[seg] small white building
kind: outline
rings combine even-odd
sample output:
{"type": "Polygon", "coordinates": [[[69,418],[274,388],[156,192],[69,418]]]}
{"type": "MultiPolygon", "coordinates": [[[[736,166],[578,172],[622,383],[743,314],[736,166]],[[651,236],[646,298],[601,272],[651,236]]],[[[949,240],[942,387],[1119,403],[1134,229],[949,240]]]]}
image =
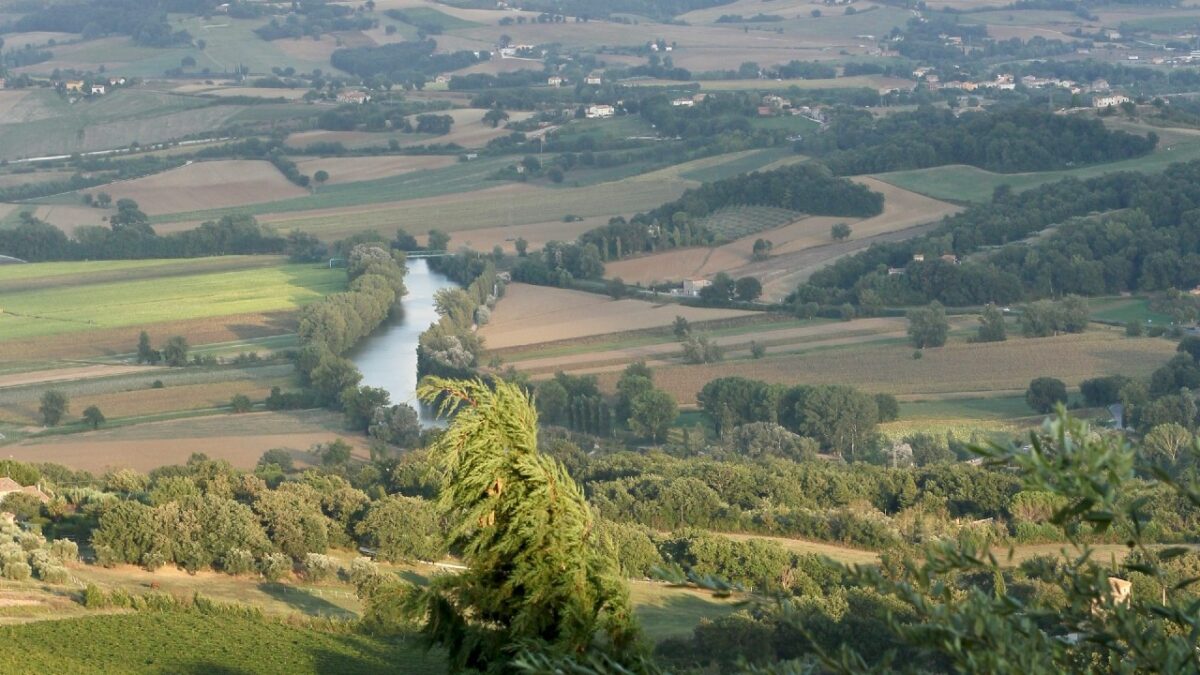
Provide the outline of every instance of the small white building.
{"type": "Polygon", "coordinates": [[[343,91],[338,93],[336,99],[338,103],[348,103],[361,105],[370,100],[370,96],[364,92],[360,91],[343,91]]]}
{"type": "Polygon", "coordinates": [[[677,107],[693,107],[695,103],[693,99],[689,97],[683,98],[677,98],[672,101],[672,106],[677,107]]]}
{"type": "Polygon", "coordinates": [[[559,76],[552,76],[547,79],[547,84],[552,87],[561,87],[564,82],[563,78],[559,76]]]}
{"type": "Polygon", "coordinates": [[[1093,108],[1102,109],[1109,107],[1117,107],[1131,100],[1126,96],[1117,94],[1115,95],[1103,96],[1095,97],[1093,100],[1093,108]]]}
{"type": "Polygon", "coordinates": [[[711,281],[704,279],[686,279],[683,283],[683,294],[690,297],[698,297],[701,290],[711,285],[711,281]]]}
{"type": "Polygon", "coordinates": [[[586,117],[590,119],[603,118],[609,118],[615,116],[615,108],[610,105],[591,105],[586,110],[586,117]]]}
{"type": "Polygon", "coordinates": [[[90,88],[90,93],[93,95],[103,95],[106,93],[106,89],[105,85],[99,84],[93,84],[90,88]]]}
{"type": "Polygon", "coordinates": [[[585,84],[589,85],[600,86],[603,82],[602,76],[598,74],[588,74],[585,79],[585,84]]]}

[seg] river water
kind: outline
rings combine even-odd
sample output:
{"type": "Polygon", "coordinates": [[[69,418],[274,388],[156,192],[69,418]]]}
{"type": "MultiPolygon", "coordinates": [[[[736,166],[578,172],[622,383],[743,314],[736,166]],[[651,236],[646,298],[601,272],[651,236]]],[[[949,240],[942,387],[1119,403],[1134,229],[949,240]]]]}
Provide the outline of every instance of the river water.
{"type": "Polygon", "coordinates": [[[417,382],[417,349],[419,335],[438,319],[433,302],[434,294],[440,289],[457,287],[452,280],[429,269],[425,259],[408,260],[405,281],[407,292],[401,303],[403,309],[354,349],[349,356],[363,374],[362,384],[383,389],[389,392],[392,403],[408,403],[418,410],[423,426],[435,426],[437,422],[434,414],[418,405],[415,393],[417,382]]]}

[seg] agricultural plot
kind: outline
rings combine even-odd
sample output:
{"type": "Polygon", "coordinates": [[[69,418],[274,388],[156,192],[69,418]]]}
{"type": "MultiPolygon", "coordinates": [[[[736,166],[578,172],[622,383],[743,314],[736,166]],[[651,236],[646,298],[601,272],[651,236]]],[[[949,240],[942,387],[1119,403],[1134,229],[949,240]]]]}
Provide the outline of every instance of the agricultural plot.
{"type": "Polygon", "coordinates": [[[722,209],[698,221],[698,225],[712,231],[720,241],[730,241],[780,227],[799,219],[802,215],[791,210],[772,207],[744,206],[736,206],[722,209]]]}
{"type": "MultiPolygon", "coordinates": [[[[144,326],[159,323],[254,313],[288,311],[345,287],[345,272],[307,265],[281,265],[275,267],[174,277],[169,282],[147,279],[41,289],[6,294],[0,321],[0,341],[4,341],[126,327],[144,326]]],[[[0,269],[0,283],[6,273],[0,269]]]]}
{"type": "MultiPolygon", "coordinates": [[[[662,367],[655,374],[656,383],[673,394],[682,403],[691,403],[704,383],[721,376],[738,375],[783,384],[848,384],[867,391],[907,395],[957,395],[982,397],[994,392],[1023,392],[1033,378],[1044,376],[1059,378],[1073,387],[1086,378],[1115,374],[1144,378],[1174,355],[1174,342],[1160,339],[1127,339],[1120,330],[1092,330],[1084,334],[1032,340],[1015,338],[1002,343],[970,344],[955,341],[942,348],[925,350],[923,359],[912,359],[912,348],[906,344],[860,344],[793,355],[768,356],[758,360],[740,360],[717,364],[662,367]]],[[[611,389],[620,373],[603,373],[601,383],[611,389]]]]}
{"type": "Polygon", "coordinates": [[[489,323],[479,331],[488,349],[498,349],[665,326],[669,326],[678,314],[691,321],[704,321],[751,315],[749,311],[688,307],[672,303],[657,304],[639,300],[612,300],[604,296],[576,291],[522,284],[511,284],[504,298],[498,303],[489,323]]]}
{"type": "Polygon", "coordinates": [[[328,157],[306,159],[296,162],[301,174],[311,175],[320,170],[326,171],[330,176],[326,185],[334,185],[384,179],[412,172],[446,168],[455,164],[456,158],[448,156],[407,156],[328,157]]]}
{"type": "Polygon", "coordinates": [[[995,189],[1001,185],[1008,185],[1015,191],[1022,191],[1069,177],[1085,179],[1122,171],[1130,171],[1148,173],[1160,172],[1173,163],[1192,161],[1200,158],[1200,138],[1191,137],[1171,144],[1163,144],[1153,153],[1144,157],[1068,170],[1033,173],[999,174],[974,167],[957,165],[879,174],[876,178],[892,185],[937,199],[959,202],[984,203],[990,201],[995,189]]]}
{"type": "Polygon", "coordinates": [[[264,160],[219,160],[190,163],[184,166],[147,177],[107,185],[87,190],[88,193],[108,192],[114,199],[127,198],[135,200],[146,214],[155,215],[215,208],[226,208],[307,196],[311,192],[287,180],[274,165],[264,160]]]}
{"type": "Polygon", "coordinates": [[[0,117],[0,160],[120,148],[136,142],[145,144],[166,141],[215,129],[242,110],[240,105],[212,105],[211,101],[194,97],[140,89],[122,89],[105,96],[70,103],[53,91],[40,89],[27,92],[20,100],[5,96],[10,105],[23,109],[15,118],[0,117]]]}
{"type": "Polygon", "coordinates": [[[239,469],[252,469],[265,450],[278,448],[288,450],[297,464],[309,466],[319,464],[319,459],[310,451],[314,445],[327,443],[340,438],[354,446],[353,456],[362,460],[369,459],[365,437],[344,433],[340,415],[318,410],[307,410],[293,413],[248,413],[237,415],[229,413],[150,422],[67,435],[35,437],[4,446],[5,456],[24,461],[57,463],[76,468],[100,473],[113,468],[130,468],[146,472],[158,467],[185,463],[192,453],[202,452],[214,459],[225,459],[239,469]]]}
{"type": "Polygon", "coordinates": [[[206,272],[251,269],[281,265],[285,259],[281,256],[222,256],[218,257],[187,259],[154,259],[74,262],[53,262],[6,266],[0,270],[0,293],[6,293],[54,287],[85,285],[107,282],[166,277],[206,272]]]}
{"type": "Polygon", "coordinates": [[[0,627],[0,638],[6,646],[0,657],[0,671],[21,672],[123,674],[246,672],[281,674],[329,672],[374,674],[391,670],[401,663],[405,672],[416,675],[444,673],[444,656],[427,651],[414,640],[384,640],[353,634],[327,633],[274,621],[228,615],[174,611],[125,614],[103,614],[59,621],[0,627]]]}

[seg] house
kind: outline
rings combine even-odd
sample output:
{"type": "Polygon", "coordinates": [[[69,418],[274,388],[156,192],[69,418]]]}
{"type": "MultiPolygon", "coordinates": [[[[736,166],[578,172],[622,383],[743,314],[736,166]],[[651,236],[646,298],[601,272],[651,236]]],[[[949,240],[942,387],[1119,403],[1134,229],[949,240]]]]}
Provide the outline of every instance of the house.
{"type": "Polygon", "coordinates": [[[614,117],[615,113],[615,108],[610,105],[591,105],[586,110],[586,117],[590,119],[614,117]]]}
{"type": "Polygon", "coordinates": [[[126,85],[126,78],[122,77],[116,78],[109,78],[109,85],[113,87],[126,85]]]}
{"type": "Polygon", "coordinates": [[[683,294],[690,297],[698,297],[702,289],[711,285],[711,281],[704,279],[686,279],[683,283],[683,294]]]}
{"type": "Polygon", "coordinates": [[[914,254],[912,260],[915,262],[924,262],[925,258],[924,254],[923,254],[917,253],[919,254],[914,254]]]}
{"type": "Polygon", "coordinates": [[[939,257],[944,262],[955,265],[958,265],[960,261],[956,255],[952,254],[945,254],[939,257]]]}
{"type": "Polygon", "coordinates": [[[1114,95],[1094,97],[1093,102],[1093,108],[1102,109],[1112,106],[1113,107],[1119,106],[1130,101],[1130,99],[1123,95],[1116,94],[1114,95]]]}
{"type": "Polygon", "coordinates": [[[367,93],[360,91],[344,91],[339,92],[336,99],[338,103],[345,103],[361,105],[369,101],[370,97],[367,93]]]}
{"type": "Polygon", "coordinates": [[[82,93],[84,84],[83,80],[71,80],[64,82],[64,91],[82,93]]]}
{"type": "Polygon", "coordinates": [[[602,84],[602,76],[599,74],[588,74],[585,79],[585,84],[598,86],[602,84]]]}
{"type": "Polygon", "coordinates": [[[21,493],[33,495],[43,504],[48,503],[51,499],[37,486],[22,486],[10,477],[0,477],[0,503],[9,495],[16,493],[21,493]]]}
{"type": "Polygon", "coordinates": [[[785,107],[790,107],[790,102],[789,100],[777,95],[767,95],[762,98],[762,105],[777,109],[781,109],[785,107]]]}
{"type": "Polygon", "coordinates": [[[450,80],[449,76],[443,75],[437,75],[434,80],[436,84],[448,84],[450,80]]]}
{"type": "Polygon", "coordinates": [[[93,84],[90,89],[90,93],[93,95],[103,95],[106,93],[106,89],[105,85],[99,84],[93,84]]]}
{"type": "Polygon", "coordinates": [[[1091,83],[1090,88],[1092,91],[1099,92],[1106,92],[1110,90],[1110,85],[1106,80],[1102,79],[1096,79],[1091,83]]]}
{"type": "Polygon", "coordinates": [[[688,97],[678,98],[672,100],[672,106],[677,107],[694,107],[695,102],[692,98],[688,97]]]}
{"type": "Polygon", "coordinates": [[[561,87],[564,82],[563,78],[559,76],[552,76],[547,79],[547,84],[552,87],[561,87]]]}
{"type": "Polygon", "coordinates": [[[775,116],[776,110],[768,106],[759,106],[757,109],[757,113],[759,117],[770,117],[775,116]]]}

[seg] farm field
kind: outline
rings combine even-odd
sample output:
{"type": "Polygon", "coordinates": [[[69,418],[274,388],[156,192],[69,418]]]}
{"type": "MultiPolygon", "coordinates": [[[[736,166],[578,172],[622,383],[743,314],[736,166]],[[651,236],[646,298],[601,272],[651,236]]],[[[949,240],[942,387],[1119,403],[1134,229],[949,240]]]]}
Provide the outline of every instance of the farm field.
{"type": "Polygon", "coordinates": [[[361,635],[328,633],[255,618],[205,614],[197,611],[172,611],[92,616],[0,628],[5,647],[0,656],[0,667],[8,672],[101,673],[184,673],[243,672],[291,674],[304,672],[379,673],[403,664],[404,673],[445,673],[444,656],[427,652],[414,641],[373,639],[361,635]]]}
{"type": "Polygon", "coordinates": [[[178,259],[155,259],[65,262],[51,262],[6,266],[0,269],[0,292],[10,293],[26,290],[139,279],[159,278],[219,271],[248,270],[282,265],[286,260],[283,256],[258,256],[233,255],[204,258],[178,259]]]}
{"type": "Polygon", "coordinates": [[[509,286],[503,299],[498,303],[489,323],[480,330],[486,347],[493,350],[540,343],[671,325],[676,315],[682,315],[690,321],[702,321],[752,315],[747,311],[688,307],[672,303],[657,304],[640,300],[612,300],[608,297],[583,292],[516,283],[509,286]]]}
{"type": "Polygon", "coordinates": [[[455,164],[456,158],[449,156],[368,156],[364,157],[327,157],[304,159],[296,162],[301,174],[311,175],[320,170],[326,171],[330,177],[325,185],[333,185],[383,179],[412,172],[446,168],[455,164]]]}
{"type": "Polygon", "coordinates": [[[205,99],[143,89],[120,89],[106,96],[70,103],[52,90],[38,89],[0,93],[0,160],[7,159],[110,149],[127,146],[135,141],[144,144],[170,140],[215,129],[242,111],[244,107],[235,105],[213,105],[205,99]],[[18,115],[10,116],[3,114],[4,109],[19,109],[18,115]]]}
{"type": "Polygon", "coordinates": [[[93,188],[86,191],[94,194],[101,191],[108,192],[115,199],[126,198],[135,200],[143,211],[149,215],[215,208],[235,207],[309,195],[310,191],[290,182],[270,163],[264,160],[218,160],[192,163],[154,175],[93,188]]]}
{"type": "MultiPolygon", "coordinates": [[[[293,310],[326,294],[340,290],[345,286],[345,272],[311,265],[280,265],[276,267],[175,277],[168,284],[151,279],[100,283],[83,287],[73,286],[25,291],[5,294],[4,314],[0,315],[0,341],[12,340],[112,328],[143,326],[157,323],[212,317],[293,310]]],[[[0,284],[6,273],[0,269],[0,284]]]]}
{"type": "MultiPolygon", "coordinates": [[[[794,222],[771,229],[760,229],[752,223],[739,225],[746,230],[758,230],[726,244],[711,248],[692,247],[613,262],[606,264],[606,276],[644,284],[712,276],[722,271],[736,277],[753,276],[763,282],[765,298],[776,299],[785,296],[814,271],[840,257],[859,250],[884,237],[892,238],[919,225],[936,222],[945,216],[958,211],[959,207],[922,196],[870,178],[855,179],[885,196],[884,211],[881,215],[863,220],[835,217],[798,217],[794,222]],[[761,237],[774,243],[771,257],[765,261],[753,261],[753,243],[761,237]],[[847,241],[832,242],[829,232],[832,225],[840,222],[850,223],[853,232],[847,241]]],[[[776,218],[776,210],[747,213],[750,219],[776,218]]],[[[709,218],[720,219],[720,212],[709,218]]],[[[768,225],[780,220],[765,220],[768,225]]]]}
{"type": "Polygon", "coordinates": [[[1200,159],[1200,138],[1191,137],[1169,145],[1161,144],[1156,151],[1144,157],[1068,170],[1033,173],[1000,174],[969,166],[956,165],[881,174],[874,177],[892,185],[937,199],[959,202],[983,203],[990,201],[996,187],[1007,184],[1015,191],[1025,190],[1069,177],[1085,179],[1121,171],[1128,171],[1152,173],[1161,171],[1171,164],[1200,159]]]}
{"type": "Polygon", "coordinates": [[[278,448],[288,450],[298,465],[319,465],[319,459],[309,451],[315,445],[341,438],[352,445],[356,459],[369,460],[365,438],[343,431],[341,415],[319,410],[306,410],[295,412],[256,412],[240,414],[227,413],[143,423],[80,433],[34,437],[3,446],[5,456],[22,461],[59,463],[76,468],[100,473],[113,468],[130,468],[145,472],[161,466],[185,463],[192,453],[202,452],[214,459],[224,459],[239,469],[252,469],[265,450],[278,448]]]}
{"type": "MultiPolygon", "coordinates": [[[[436,136],[348,131],[308,131],[290,135],[287,140],[289,146],[300,148],[319,142],[340,142],[349,147],[359,147],[367,145],[386,145],[389,138],[397,138],[402,146],[423,145],[430,143],[445,144],[455,143],[466,148],[481,148],[489,141],[513,133],[502,126],[494,128],[482,121],[485,109],[463,108],[437,112],[438,115],[448,115],[455,120],[448,134],[436,136]]],[[[510,115],[513,122],[527,119],[533,113],[513,111],[510,115]]],[[[416,116],[411,116],[410,121],[416,124],[416,116]]]]}
{"type": "MultiPolygon", "coordinates": [[[[900,395],[957,395],[982,397],[994,392],[1024,392],[1030,380],[1040,376],[1057,377],[1072,386],[1089,377],[1114,374],[1145,377],[1175,354],[1173,341],[1151,338],[1125,339],[1123,331],[1100,329],[1081,334],[1039,339],[1012,338],[1002,343],[972,344],[954,340],[942,348],[925,350],[923,359],[912,359],[913,349],[907,343],[851,344],[799,354],[768,355],[758,360],[743,359],[707,365],[675,365],[659,368],[655,374],[655,384],[672,393],[681,404],[691,404],[702,385],[715,378],[736,375],[782,384],[846,384],[872,392],[900,395]]],[[[613,366],[613,371],[600,374],[601,388],[612,392],[621,367],[613,366]]]]}

